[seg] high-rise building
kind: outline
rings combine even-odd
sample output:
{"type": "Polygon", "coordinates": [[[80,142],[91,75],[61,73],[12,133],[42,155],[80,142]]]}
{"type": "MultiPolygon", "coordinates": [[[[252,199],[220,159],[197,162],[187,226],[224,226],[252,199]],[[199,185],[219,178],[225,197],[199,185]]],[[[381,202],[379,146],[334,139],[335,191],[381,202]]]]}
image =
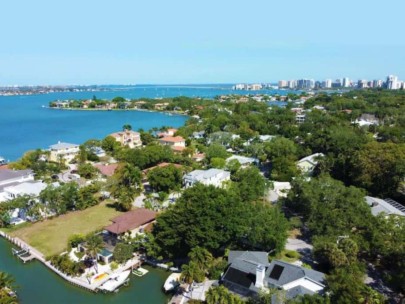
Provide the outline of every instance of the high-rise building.
{"type": "Polygon", "coordinates": [[[289,81],[288,82],[288,88],[293,89],[297,88],[297,81],[295,80],[291,80],[289,81]]]}
{"type": "Polygon", "coordinates": [[[367,80],[358,80],[358,88],[367,88],[367,80]]]}
{"type": "Polygon", "coordinates": [[[399,88],[398,85],[398,77],[393,75],[389,75],[387,78],[386,83],[387,90],[388,89],[394,90],[399,88]]]}
{"type": "Polygon", "coordinates": [[[301,79],[297,81],[297,89],[302,89],[306,90],[313,89],[315,86],[315,81],[312,79],[301,79]]]}
{"type": "Polygon", "coordinates": [[[332,88],[332,80],[330,79],[326,79],[325,82],[325,88],[332,88]]]}
{"type": "Polygon", "coordinates": [[[350,82],[349,78],[345,77],[344,79],[343,77],[343,81],[342,86],[346,88],[350,86],[350,82]]]}
{"type": "Polygon", "coordinates": [[[278,87],[280,88],[284,88],[288,87],[288,81],[284,80],[280,80],[278,83],[278,87]]]}
{"type": "Polygon", "coordinates": [[[381,80],[373,80],[373,87],[376,88],[381,88],[383,85],[383,81],[381,80]]]}

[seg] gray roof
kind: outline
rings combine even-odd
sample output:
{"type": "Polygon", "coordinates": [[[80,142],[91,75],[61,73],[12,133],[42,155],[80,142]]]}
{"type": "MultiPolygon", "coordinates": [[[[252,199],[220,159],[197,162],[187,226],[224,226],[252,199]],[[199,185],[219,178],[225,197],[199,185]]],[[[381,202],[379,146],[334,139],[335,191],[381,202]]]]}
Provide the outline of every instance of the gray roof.
{"type": "MultiPolygon", "coordinates": [[[[298,266],[278,260],[274,260],[268,264],[268,256],[266,252],[230,251],[228,257],[229,266],[222,279],[227,287],[240,294],[254,294],[260,291],[255,286],[257,266],[262,265],[266,267],[264,283],[265,287],[270,287],[281,288],[287,284],[304,278],[320,285],[324,287],[324,281],[325,275],[320,272],[298,266]]],[[[288,299],[294,298],[298,295],[309,294],[315,293],[300,285],[286,291],[286,295],[288,299]]]]}
{"type": "Polygon", "coordinates": [[[0,170],[0,182],[6,181],[12,179],[20,178],[28,175],[33,174],[33,171],[29,169],[25,170],[15,170],[3,169],[5,170],[0,170]]]}
{"type": "Polygon", "coordinates": [[[256,251],[252,252],[248,251],[230,251],[228,257],[228,262],[233,265],[231,266],[244,272],[249,273],[256,274],[256,267],[259,265],[264,265],[264,266],[268,264],[268,256],[267,252],[262,252],[256,251]]]}
{"type": "Polygon", "coordinates": [[[226,163],[230,162],[230,161],[235,159],[236,160],[242,165],[254,163],[259,163],[259,160],[255,158],[242,156],[238,155],[233,155],[226,159],[226,163]]]}
{"type": "Polygon", "coordinates": [[[388,215],[393,214],[399,215],[401,216],[405,216],[405,207],[394,201],[390,199],[383,199],[367,196],[366,195],[365,199],[368,205],[371,207],[371,211],[374,216],[376,216],[381,213],[384,213],[388,215]]]}
{"type": "Polygon", "coordinates": [[[191,172],[186,175],[185,176],[186,179],[191,179],[199,181],[202,181],[206,179],[209,179],[215,176],[219,175],[223,175],[224,177],[230,174],[229,172],[224,170],[212,168],[213,169],[205,170],[195,170],[191,172]]]}
{"type": "Polygon", "coordinates": [[[50,149],[53,150],[59,150],[68,149],[78,147],[80,146],[76,144],[67,143],[63,142],[57,142],[59,143],[50,146],[50,149]]]}
{"type": "Polygon", "coordinates": [[[266,279],[269,285],[274,285],[272,286],[280,287],[284,285],[302,278],[306,278],[317,283],[322,284],[324,280],[325,276],[323,273],[310,269],[298,266],[278,260],[273,260],[270,264],[266,272],[266,279]],[[275,279],[270,276],[275,266],[282,268],[282,270],[278,279],[275,279]]]}

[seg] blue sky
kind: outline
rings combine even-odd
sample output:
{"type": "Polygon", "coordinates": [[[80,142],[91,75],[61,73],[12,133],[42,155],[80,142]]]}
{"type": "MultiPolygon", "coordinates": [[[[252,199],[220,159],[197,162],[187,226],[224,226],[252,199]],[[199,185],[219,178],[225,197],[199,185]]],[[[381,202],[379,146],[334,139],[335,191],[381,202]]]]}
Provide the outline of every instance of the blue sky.
{"type": "Polygon", "coordinates": [[[394,74],[405,80],[405,20],[403,16],[405,0],[387,0],[383,2],[359,0],[324,1],[317,0],[263,1],[253,0],[247,1],[207,0],[203,1],[157,0],[140,1],[120,0],[111,1],[101,0],[58,0],[9,0],[2,3],[0,13],[0,85],[13,84],[59,84],[198,83],[273,82],[282,79],[309,78],[319,79],[344,77],[372,79],[383,78],[388,74],[394,74]]]}

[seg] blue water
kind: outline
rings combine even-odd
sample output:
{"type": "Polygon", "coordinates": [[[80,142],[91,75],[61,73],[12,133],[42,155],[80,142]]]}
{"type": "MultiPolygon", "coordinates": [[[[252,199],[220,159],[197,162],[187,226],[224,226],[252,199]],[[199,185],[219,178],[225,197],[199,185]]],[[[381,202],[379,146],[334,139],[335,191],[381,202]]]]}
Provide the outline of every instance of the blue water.
{"type": "Polygon", "coordinates": [[[161,113],[130,111],[66,111],[43,108],[43,105],[48,106],[49,102],[58,99],[77,99],[92,98],[95,94],[97,98],[108,99],[118,96],[126,98],[137,98],[146,97],[150,98],[183,96],[212,98],[218,95],[231,94],[265,93],[274,94],[286,94],[288,91],[231,91],[231,85],[167,86],[150,86],[146,85],[131,87],[111,87],[112,91],[88,92],[76,92],[54,93],[42,95],[18,96],[0,96],[0,155],[9,160],[15,160],[21,157],[25,151],[39,148],[46,149],[52,144],[61,141],[80,144],[91,138],[101,139],[113,132],[120,130],[124,124],[131,124],[134,130],[141,128],[147,130],[153,127],[169,126],[178,127],[183,125],[188,118],[184,116],[176,115],[171,116],[161,113]]]}

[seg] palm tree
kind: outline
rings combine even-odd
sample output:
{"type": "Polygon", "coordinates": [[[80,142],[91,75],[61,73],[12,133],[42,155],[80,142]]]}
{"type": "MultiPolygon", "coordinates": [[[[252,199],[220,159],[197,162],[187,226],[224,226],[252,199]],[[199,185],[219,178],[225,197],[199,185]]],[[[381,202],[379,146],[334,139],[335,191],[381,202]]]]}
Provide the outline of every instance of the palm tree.
{"type": "Polygon", "coordinates": [[[205,274],[204,272],[195,262],[191,261],[188,265],[186,264],[182,266],[182,268],[181,279],[185,282],[189,284],[193,283],[194,281],[199,282],[203,282],[205,278],[205,274]]]}
{"type": "Polygon", "coordinates": [[[87,253],[93,260],[95,268],[96,273],[98,273],[97,260],[97,255],[102,248],[103,250],[103,242],[102,238],[98,235],[91,235],[86,239],[86,243],[87,253]]]}
{"type": "Polygon", "coordinates": [[[194,270],[192,266],[186,264],[182,266],[181,279],[186,283],[190,284],[193,282],[194,274],[194,270]]]}
{"type": "Polygon", "coordinates": [[[13,277],[8,274],[4,272],[0,271],[0,290],[6,287],[12,287],[15,281],[14,281],[13,277]]]}
{"type": "Polygon", "coordinates": [[[122,127],[123,131],[128,131],[132,130],[132,126],[130,124],[127,124],[123,125],[123,129],[122,127]]]}
{"type": "Polygon", "coordinates": [[[192,261],[197,264],[197,266],[205,271],[209,268],[213,260],[213,256],[212,255],[207,249],[197,246],[197,247],[192,248],[188,255],[191,261],[192,261]]]}
{"type": "Polygon", "coordinates": [[[206,303],[209,304],[225,304],[229,303],[229,293],[227,289],[225,287],[221,285],[222,286],[214,287],[210,288],[206,293],[206,303]]]}

